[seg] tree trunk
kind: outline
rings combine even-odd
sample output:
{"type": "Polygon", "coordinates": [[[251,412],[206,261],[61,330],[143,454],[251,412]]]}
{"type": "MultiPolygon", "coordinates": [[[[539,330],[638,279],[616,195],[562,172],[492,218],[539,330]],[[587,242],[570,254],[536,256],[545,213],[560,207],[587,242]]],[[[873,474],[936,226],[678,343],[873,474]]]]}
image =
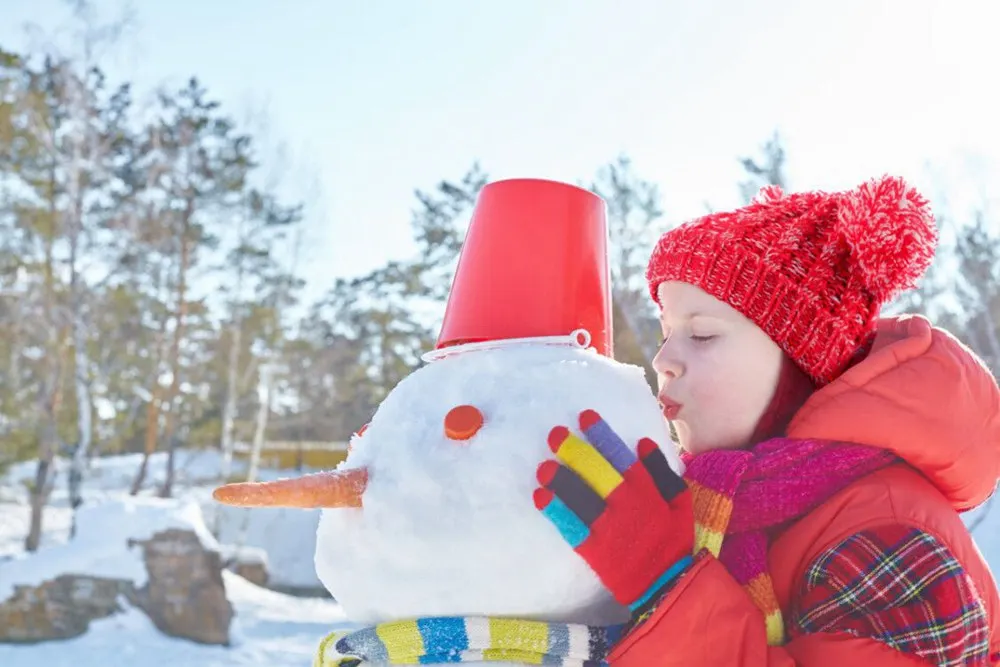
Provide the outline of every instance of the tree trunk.
{"type": "Polygon", "coordinates": [[[92,441],[92,411],[89,381],[87,377],[87,356],[85,350],[86,341],[83,332],[82,317],[79,313],[74,315],[75,379],[75,387],[77,398],[78,418],[77,423],[78,439],[72,455],[69,472],[69,502],[73,510],[70,537],[75,536],[76,518],[75,510],[82,504],[82,493],[81,489],[84,470],[92,441]]]}
{"type": "Polygon", "coordinates": [[[63,352],[61,346],[63,335],[57,321],[57,305],[55,301],[54,253],[55,211],[54,202],[50,204],[50,217],[52,228],[46,242],[44,270],[46,319],[49,325],[49,349],[46,357],[48,362],[46,380],[41,394],[39,442],[39,451],[35,482],[30,492],[30,509],[29,530],[25,540],[25,548],[29,553],[37,550],[41,542],[44,510],[51,492],[54,477],[53,464],[58,446],[58,411],[61,399],[63,352]]]}
{"type": "Polygon", "coordinates": [[[77,441],[72,454],[68,477],[69,502],[72,509],[70,538],[75,537],[76,525],[76,510],[82,503],[82,487],[83,472],[91,444],[92,428],[92,405],[88,373],[89,367],[86,345],[86,324],[84,320],[82,301],[84,297],[78,265],[83,219],[83,209],[82,194],[80,190],[78,166],[81,160],[79,141],[75,141],[74,150],[73,178],[71,184],[73,199],[72,218],[69,222],[70,236],[70,275],[71,323],[74,352],[74,385],[77,402],[77,441]]]}
{"type": "MultiPolygon", "coordinates": [[[[39,438],[39,453],[35,482],[29,494],[30,511],[29,530],[25,540],[25,550],[31,552],[37,550],[41,541],[44,511],[55,482],[55,458],[59,443],[58,428],[58,415],[61,402],[61,394],[63,362],[63,353],[60,351],[53,355],[53,363],[44,393],[45,398],[41,413],[42,417],[39,438]]],[[[63,339],[64,333],[56,333],[57,342],[63,339]]]]}
{"type": "MultiPolygon", "coordinates": [[[[227,483],[231,474],[235,443],[234,442],[235,418],[237,406],[238,376],[239,348],[241,341],[241,321],[237,315],[232,326],[227,374],[227,395],[223,414],[221,440],[220,444],[222,455],[220,470],[220,482],[227,483]]],[[[220,535],[223,509],[223,505],[216,503],[213,521],[214,535],[220,535]]]]}
{"type": "Polygon", "coordinates": [[[141,489],[148,471],[148,463],[150,458],[155,452],[157,446],[159,431],[159,417],[162,398],[162,392],[158,377],[159,364],[162,357],[162,348],[166,335],[168,318],[164,317],[160,325],[160,329],[156,341],[157,356],[152,366],[154,375],[153,380],[153,388],[147,406],[143,457],[138,470],[130,492],[134,497],[141,489]]]}
{"type": "Polygon", "coordinates": [[[234,450],[234,428],[237,405],[239,349],[241,344],[242,330],[242,324],[240,316],[236,314],[231,331],[227,375],[227,394],[224,408],[220,448],[221,446],[222,458],[220,477],[223,482],[227,481],[231,473],[234,450]]]}
{"type": "Polygon", "coordinates": [[[25,540],[25,549],[30,552],[35,551],[40,544],[43,525],[43,514],[51,491],[54,478],[54,460],[58,442],[57,423],[58,406],[60,401],[60,370],[58,360],[54,359],[44,394],[39,435],[39,450],[35,481],[29,493],[30,505],[29,530],[25,540]]]}
{"type": "MultiPolygon", "coordinates": [[[[57,437],[55,430],[54,414],[56,410],[46,410],[45,419],[40,436],[40,448],[35,480],[34,484],[29,494],[30,509],[29,530],[25,540],[25,550],[29,552],[35,552],[40,545],[43,528],[43,521],[44,511],[53,487],[55,476],[54,465],[57,437]]],[[[52,397],[58,406],[58,395],[52,397]]]]}
{"type": "MultiPolygon", "coordinates": [[[[226,402],[224,408],[220,446],[222,454],[220,477],[222,482],[226,482],[231,473],[234,450],[234,435],[238,388],[238,370],[242,333],[244,266],[244,257],[238,256],[236,282],[233,297],[233,308],[227,371],[227,379],[226,402]]],[[[244,214],[239,217],[237,234],[238,242],[242,244],[245,240],[245,229],[248,212],[245,207],[244,214]]]]}
{"type": "Polygon", "coordinates": [[[169,410],[167,414],[164,435],[168,449],[165,479],[159,495],[165,498],[171,497],[175,473],[175,458],[176,444],[175,431],[177,426],[179,407],[176,402],[180,386],[180,348],[184,332],[184,320],[187,309],[186,293],[187,273],[191,249],[190,229],[194,208],[194,200],[189,195],[182,221],[177,300],[175,315],[176,324],[170,354],[170,363],[172,371],[172,378],[167,400],[169,410]]]}
{"type": "Polygon", "coordinates": [[[255,422],[255,428],[249,463],[247,478],[248,482],[256,481],[262,448],[265,441],[267,425],[271,406],[271,389],[272,369],[269,364],[262,364],[260,370],[261,375],[258,390],[258,410],[255,422]]]}
{"type": "Polygon", "coordinates": [[[36,471],[35,485],[29,494],[30,510],[29,530],[25,540],[25,550],[29,552],[35,552],[40,545],[43,526],[44,509],[47,503],[50,490],[51,490],[50,477],[52,466],[52,456],[40,455],[36,471]]]}
{"type": "Polygon", "coordinates": [[[144,449],[143,457],[130,491],[131,495],[136,496],[141,489],[148,471],[148,463],[151,456],[155,451],[158,439],[160,390],[157,383],[147,404],[144,449]]]}
{"type": "MultiPolygon", "coordinates": [[[[271,405],[271,399],[272,367],[267,362],[260,365],[258,385],[258,410],[255,422],[255,429],[249,459],[248,471],[246,481],[253,482],[257,479],[261,454],[266,438],[266,432],[271,405]]],[[[237,531],[236,544],[241,547],[246,543],[249,527],[250,510],[244,510],[241,523],[237,531]]]]}

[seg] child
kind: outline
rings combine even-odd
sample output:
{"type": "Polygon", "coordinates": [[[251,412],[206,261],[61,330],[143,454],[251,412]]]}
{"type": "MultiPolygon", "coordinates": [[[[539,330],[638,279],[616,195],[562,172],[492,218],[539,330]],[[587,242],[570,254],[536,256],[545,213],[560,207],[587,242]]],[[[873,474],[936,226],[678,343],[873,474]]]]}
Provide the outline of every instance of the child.
{"type": "Polygon", "coordinates": [[[788,194],[766,187],[752,204],[733,212],[712,214],[665,233],[650,259],[647,274],[651,294],[660,307],[663,344],[654,360],[665,415],[676,427],[686,466],[683,482],[670,471],[656,443],[642,441],[633,456],[596,412],[582,413],[579,426],[587,442],[566,448],[567,428],[555,428],[549,442],[560,461],[541,464],[536,503],[632,614],[632,622],[609,656],[612,665],[654,667],[671,665],[806,666],[1000,665],[1000,601],[994,579],[958,515],[985,502],[1000,479],[1000,392],[992,375],[967,347],[920,316],[878,318],[880,307],[919,279],[932,259],[937,237],[927,201],[898,178],[884,177],[849,192],[788,194]]]}

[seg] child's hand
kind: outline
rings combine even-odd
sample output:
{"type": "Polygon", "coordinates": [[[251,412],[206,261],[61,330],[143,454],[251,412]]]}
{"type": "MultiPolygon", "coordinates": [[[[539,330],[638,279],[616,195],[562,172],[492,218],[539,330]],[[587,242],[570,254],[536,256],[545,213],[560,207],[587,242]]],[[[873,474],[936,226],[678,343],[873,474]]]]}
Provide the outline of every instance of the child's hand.
{"type": "Polygon", "coordinates": [[[549,460],[539,466],[537,476],[543,488],[537,489],[534,496],[536,506],[556,527],[563,537],[590,566],[617,600],[635,613],[690,565],[694,539],[694,527],[690,492],[684,482],[670,467],[666,458],[655,442],[647,438],[638,442],[638,458],[595,411],[587,410],[580,414],[579,424],[586,442],[561,425],[549,433],[549,445],[562,464],[549,460]]]}

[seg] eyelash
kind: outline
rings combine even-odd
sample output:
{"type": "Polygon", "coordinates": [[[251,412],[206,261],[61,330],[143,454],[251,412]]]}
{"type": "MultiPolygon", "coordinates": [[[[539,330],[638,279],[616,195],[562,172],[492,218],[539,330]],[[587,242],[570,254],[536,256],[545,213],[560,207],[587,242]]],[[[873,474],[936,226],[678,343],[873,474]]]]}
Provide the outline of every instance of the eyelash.
{"type": "MultiPolygon", "coordinates": [[[[709,342],[717,337],[717,335],[709,335],[701,336],[691,335],[689,338],[697,344],[704,344],[709,342]]],[[[661,348],[667,341],[667,337],[661,337],[659,343],[661,348]]]]}

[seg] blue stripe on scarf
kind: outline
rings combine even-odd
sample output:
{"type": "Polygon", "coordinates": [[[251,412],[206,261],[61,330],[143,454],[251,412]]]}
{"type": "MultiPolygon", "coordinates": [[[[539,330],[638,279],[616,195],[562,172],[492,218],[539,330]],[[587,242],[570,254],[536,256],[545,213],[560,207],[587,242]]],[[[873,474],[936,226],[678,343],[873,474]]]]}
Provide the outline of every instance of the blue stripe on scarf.
{"type": "Polygon", "coordinates": [[[442,617],[440,618],[421,618],[416,621],[418,629],[423,638],[426,655],[420,657],[421,664],[431,664],[435,662],[442,662],[453,663],[461,662],[461,651],[468,650],[468,638],[463,617],[442,617]]]}

